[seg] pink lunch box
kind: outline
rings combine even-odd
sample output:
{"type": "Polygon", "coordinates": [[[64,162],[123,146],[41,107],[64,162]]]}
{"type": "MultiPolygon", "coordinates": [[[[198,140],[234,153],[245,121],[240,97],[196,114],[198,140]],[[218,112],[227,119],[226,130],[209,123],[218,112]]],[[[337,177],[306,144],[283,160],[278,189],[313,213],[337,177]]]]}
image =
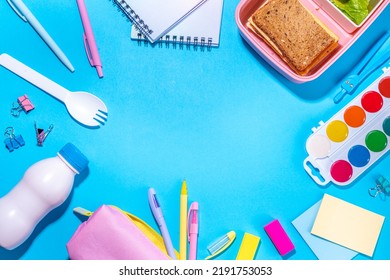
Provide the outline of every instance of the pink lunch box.
{"type": "Polygon", "coordinates": [[[246,24],[249,18],[260,6],[264,4],[266,0],[242,0],[238,5],[236,9],[235,16],[236,23],[242,36],[253,49],[276,70],[288,79],[296,83],[303,83],[311,81],[317,78],[326,70],[355,42],[386,7],[389,3],[389,0],[384,0],[376,5],[375,10],[372,11],[362,25],[358,28],[351,32],[351,30],[346,30],[342,23],[336,21],[335,16],[329,14],[318,5],[313,0],[300,0],[300,2],[326,25],[330,29],[339,37],[339,45],[322,63],[318,65],[310,72],[306,76],[301,76],[294,72],[278,55],[275,51],[264,42],[261,38],[246,27],[246,24]]]}

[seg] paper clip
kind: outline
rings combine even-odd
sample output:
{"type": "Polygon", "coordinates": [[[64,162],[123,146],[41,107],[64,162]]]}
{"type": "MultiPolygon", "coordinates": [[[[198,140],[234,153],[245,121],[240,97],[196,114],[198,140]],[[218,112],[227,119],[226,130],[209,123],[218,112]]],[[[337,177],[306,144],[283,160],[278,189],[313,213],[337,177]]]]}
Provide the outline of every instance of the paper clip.
{"type": "Polygon", "coordinates": [[[382,196],[381,197],[384,201],[386,198],[386,196],[390,196],[390,184],[388,180],[382,176],[379,176],[376,180],[376,186],[368,189],[368,192],[370,196],[374,197],[374,198],[378,196],[378,194],[382,196]]]}
{"type": "Polygon", "coordinates": [[[23,111],[27,113],[35,108],[33,104],[31,102],[26,94],[17,98],[17,104],[13,103],[13,107],[11,109],[11,115],[15,117],[17,117],[19,116],[21,111],[23,111]]]}
{"type": "Polygon", "coordinates": [[[6,138],[4,141],[6,147],[9,151],[10,152],[14,151],[14,149],[18,149],[20,147],[25,145],[25,142],[22,136],[20,135],[15,136],[13,127],[7,127],[5,131],[4,135],[6,138]]]}
{"type": "Polygon", "coordinates": [[[43,146],[43,143],[50,132],[51,132],[54,127],[53,125],[50,125],[46,132],[43,130],[45,129],[37,128],[36,122],[35,121],[34,125],[36,133],[37,143],[38,146],[43,146]]]}

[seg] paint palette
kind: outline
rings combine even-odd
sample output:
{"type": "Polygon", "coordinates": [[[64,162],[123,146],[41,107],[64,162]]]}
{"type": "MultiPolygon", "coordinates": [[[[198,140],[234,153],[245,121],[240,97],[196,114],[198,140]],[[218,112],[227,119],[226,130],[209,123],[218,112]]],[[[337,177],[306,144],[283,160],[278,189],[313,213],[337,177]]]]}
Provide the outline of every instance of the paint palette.
{"type": "Polygon", "coordinates": [[[386,153],[389,149],[390,133],[390,69],[389,69],[325,123],[321,123],[320,127],[314,130],[313,134],[306,140],[306,150],[309,156],[304,161],[304,168],[317,184],[321,185],[325,185],[331,182],[343,186],[348,185],[386,153]],[[319,171],[319,173],[314,172],[312,168],[319,171]]]}

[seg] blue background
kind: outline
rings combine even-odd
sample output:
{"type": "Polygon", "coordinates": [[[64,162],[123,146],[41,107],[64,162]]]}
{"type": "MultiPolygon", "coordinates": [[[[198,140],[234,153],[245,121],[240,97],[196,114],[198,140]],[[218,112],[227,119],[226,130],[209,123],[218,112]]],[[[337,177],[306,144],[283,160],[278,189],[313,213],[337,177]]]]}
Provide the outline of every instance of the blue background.
{"type": "MultiPolygon", "coordinates": [[[[175,248],[179,248],[179,196],[182,180],[186,178],[189,194],[189,202],[198,201],[200,209],[200,228],[198,250],[198,259],[208,256],[206,247],[215,239],[231,230],[236,230],[237,237],[231,248],[217,259],[235,259],[244,231],[262,237],[256,259],[282,260],[262,227],[275,218],[279,220],[296,246],[296,252],[289,259],[317,259],[290,222],[328,193],[386,216],[373,259],[390,259],[389,220],[390,202],[369,197],[367,189],[375,185],[374,181],[380,174],[389,177],[390,157],[385,156],[350,186],[342,188],[331,184],[323,189],[315,184],[302,167],[306,154],[305,143],[313,127],[321,120],[326,121],[353,97],[348,96],[337,106],[332,101],[340,81],[364,55],[377,38],[389,29],[390,7],[388,7],[360,38],[332,67],[316,80],[305,84],[294,84],[275,71],[250,48],[241,37],[233,16],[239,0],[225,0],[220,41],[220,47],[207,51],[161,46],[145,46],[129,39],[131,25],[110,1],[104,0],[97,1],[85,0],[103,64],[104,78],[99,80],[95,69],[89,65],[84,49],[82,38],[83,30],[76,1],[24,1],[69,58],[76,70],[73,74],[58,60],[29,24],[23,22],[4,1],[0,2],[1,53],[7,53],[72,91],[84,90],[95,94],[105,102],[109,110],[108,124],[98,129],[89,129],[78,124],[69,116],[64,105],[2,67],[0,71],[0,127],[14,126],[16,134],[22,134],[26,142],[25,146],[11,153],[4,146],[0,151],[0,196],[5,195],[20,179],[27,168],[39,160],[53,156],[67,142],[73,142],[90,160],[89,171],[78,177],[74,189],[66,202],[43,219],[26,243],[11,252],[0,248],[0,259],[68,259],[66,244],[81,223],[71,210],[78,205],[93,211],[103,204],[113,204],[138,216],[158,230],[147,202],[148,187],[155,187],[175,248]],[[18,119],[9,114],[13,102],[22,94],[28,94],[36,108],[28,114],[22,113],[18,119]],[[54,129],[41,148],[36,145],[34,121],[43,129],[53,123],[54,129]]],[[[359,254],[355,259],[369,259],[359,254]]]]}

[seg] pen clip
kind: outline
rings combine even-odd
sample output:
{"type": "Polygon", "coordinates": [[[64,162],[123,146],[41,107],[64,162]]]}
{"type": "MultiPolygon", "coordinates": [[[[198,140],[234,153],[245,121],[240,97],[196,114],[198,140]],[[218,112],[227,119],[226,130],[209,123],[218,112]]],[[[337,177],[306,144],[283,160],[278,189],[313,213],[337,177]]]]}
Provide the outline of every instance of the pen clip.
{"type": "Polygon", "coordinates": [[[198,210],[199,210],[197,202],[193,202],[191,205],[188,213],[187,226],[188,240],[190,240],[190,234],[195,232],[192,231],[192,225],[194,225],[198,223],[198,210]]]}
{"type": "Polygon", "coordinates": [[[10,6],[14,11],[23,21],[27,22],[27,19],[26,18],[18,8],[11,2],[13,0],[6,0],[10,6]]]}
{"type": "Polygon", "coordinates": [[[97,66],[94,63],[93,59],[93,55],[92,57],[89,45],[87,38],[87,37],[84,32],[83,37],[84,46],[86,51],[87,57],[89,61],[91,66],[97,66]]]}
{"type": "Polygon", "coordinates": [[[163,216],[159,202],[158,202],[155,190],[152,188],[151,187],[148,191],[148,199],[151,210],[156,221],[160,228],[164,222],[163,216]]]}

